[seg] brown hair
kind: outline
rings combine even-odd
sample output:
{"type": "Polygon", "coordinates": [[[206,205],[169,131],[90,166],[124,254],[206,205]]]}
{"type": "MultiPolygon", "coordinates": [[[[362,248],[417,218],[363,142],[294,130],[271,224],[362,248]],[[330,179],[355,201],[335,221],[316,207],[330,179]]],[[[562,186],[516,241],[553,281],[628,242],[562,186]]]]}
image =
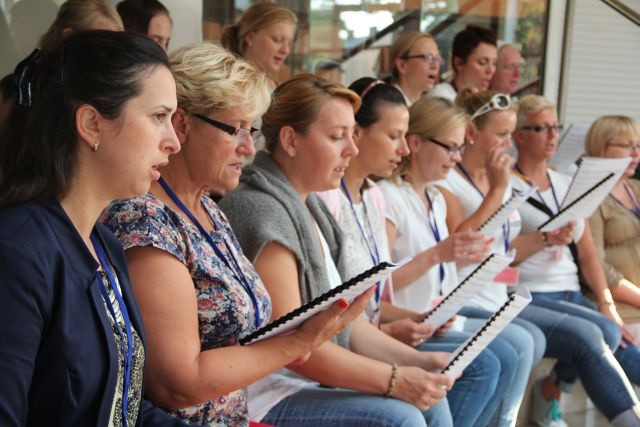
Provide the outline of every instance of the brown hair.
{"type": "MultiPolygon", "coordinates": [[[[490,101],[492,97],[498,93],[497,91],[489,90],[478,92],[472,88],[465,88],[456,96],[455,103],[462,108],[471,116],[484,105],[490,101]]],[[[475,118],[472,122],[478,130],[482,129],[486,124],[493,111],[491,111],[475,118]]],[[[510,111],[516,111],[516,107],[515,102],[512,101],[512,105],[510,111]]]]}
{"type": "Polygon", "coordinates": [[[262,131],[266,140],[266,149],[273,154],[279,143],[279,134],[281,127],[290,126],[299,134],[305,134],[319,116],[322,106],[330,99],[336,97],[343,98],[352,104],[355,113],[361,105],[360,97],[356,93],[340,84],[308,73],[304,73],[294,77],[278,86],[273,93],[271,104],[262,118],[262,131]]]}
{"type": "Polygon", "coordinates": [[[249,7],[241,17],[233,24],[225,26],[222,32],[221,39],[222,46],[236,54],[243,56],[246,47],[245,36],[249,33],[253,33],[265,28],[274,23],[281,22],[288,22],[293,24],[297,24],[297,19],[294,13],[286,7],[276,4],[268,2],[258,2],[249,7]]]}
{"type": "Polygon", "coordinates": [[[118,27],[122,30],[123,26],[122,20],[115,9],[103,0],[68,0],[61,5],[55,20],[40,40],[40,45],[43,50],[52,51],[62,42],[64,28],[70,28],[75,31],[90,30],[93,22],[100,17],[110,20],[118,27]]]}
{"type": "MultiPolygon", "coordinates": [[[[435,138],[450,131],[459,126],[466,126],[469,121],[469,115],[461,108],[457,106],[451,101],[447,99],[438,97],[422,97],[409,108],[410,117],[407,135],[417,135],[424,138],[435,138]]],[[[399,178],[408,174],[412,155],[403,157],[400,165],[393,173],[392,177],[397,183],[399,178]]]]}
{"type": "Polygon", "coordinates": [[[595,156],[599,157],[603,156],[608,143],[615,137],[619,135],[623,135],[628,136],[633,139],[640,137],[640,126],[633,118],[621,115],[609,115],[600,117],[592,124],[587,133],[585,139],[585,151],[588,156],[595,156]]]}

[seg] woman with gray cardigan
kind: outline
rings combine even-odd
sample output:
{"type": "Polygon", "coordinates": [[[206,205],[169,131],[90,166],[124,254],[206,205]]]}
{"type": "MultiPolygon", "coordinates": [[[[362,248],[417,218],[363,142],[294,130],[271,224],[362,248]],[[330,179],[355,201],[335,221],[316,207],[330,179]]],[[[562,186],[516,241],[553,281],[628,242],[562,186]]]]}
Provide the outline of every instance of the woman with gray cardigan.
{"type": "MultiPolygon", "coordinates": [[[[351,159],[358,151],[353,139],[354,111],[360,106],[360,99],[355,93],[338,84],[304,73],[280,85],[274,92],[271,105],[264,115],[262,128],[267,144],[267,151],[258,152],[254,164],[244,169],[239,188],[225,195],[221,205],[234,229],[246,255],[252,260],[272,299],[274,319],[340,284],[341,280],[334,259],[341,260],[338,226],[314,192],[337,188],[351,159]]],[[[445,396],[453,381],[444,374],[429,372],[444,366],[446,354],[421,352],[388,336],[361,317],[355,321],[347,334],[342,333],[340,343],[328,342],[315,349],[305,363],[290,367],[296,374],[335,388],[323,388],[310,384],[288,397],[276,392],[283,382],[277,379],[250,387],[249,394],[261,398],[283,399],[260,420],[266,423],[281,426],[299,424],[302,418],[311,425],[372,425],[451,426],[452,422],[445,396]],[[312,409],[307,403],[311,398],[315,402],[312,409]]]]}

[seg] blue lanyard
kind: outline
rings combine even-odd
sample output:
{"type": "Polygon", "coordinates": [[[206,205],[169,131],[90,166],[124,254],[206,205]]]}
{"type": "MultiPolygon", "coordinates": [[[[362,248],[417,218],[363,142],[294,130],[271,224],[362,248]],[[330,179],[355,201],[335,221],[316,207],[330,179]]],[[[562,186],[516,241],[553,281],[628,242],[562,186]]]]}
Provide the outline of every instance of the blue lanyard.
{"type": "MultiPolygon", "coordinates": [[[[502,226],[502,230],[505,253],[508,253],[509,246],[510,228],[510,220],[506,220],[508,221],[502,226]]],[[[475,183],[471,177],[460,162],[458,162],[457,166],[469,182],[481,196],[484,200],[484,194],[475,183]]]]}
{"type": "MultiPolygon", "coordinates": [[[[350,207],[359,229],[361,236],[364,241],[371,258],[374,267],[376,265],[380,262],[379,252],[373,234],[373,229],[369,220],[367,212],[366,204],[363,196],[362,201],[364,209],[364,214],[369,230],[371,234],[372,242],[369,242],[369,240],[363,226],[360,221],[355,210],[351,196],[344,180],[345,179],[341,179],[341,186],[348,200],[350,207]]],[[[381,288],[382,286],[380,280],[376,284],[375,297],[376,311],[379,311],[379,304],[381,297],[381,288]]]]}
{"type": "Polygon", "coordinates": [[[127,336],[126,349],[122,330],[107,290],[104,285],[101,275],[96,271],[96,275],[98,279],[99,288],[108,309],[114,321],[121,343],[124,358],[124,378],[122,402],[122,418],[123,426],[127,426],[128,393],[130,388],[131,368],[133,353],[133,347],[132,330],[127,308],[117,286],[117,281],[101,245],[94,231],[91,233],[90,238],[97,256],[102,267],[113,290],[125,323],[125,331],[127,336]]]}
{"type": "MultiPolygon", "coordinates": [[[[441,237],[438,229],[436,220],[434,206],[430,197],[427,190],[425,188],[425,195],[429,205],[431,214],[427,213],[427,221],[430,228],[437,243],[441,242],[441,237]]],[[[439,293],[442,297],[443,294],[442,289],[442,285],[445,275],[444,263],[439,263],[439,276],[441,285],[439,289],[439,293]]]]}
{"type": "MultiPolygon", "coordinates": [[[[223,241],[229,255],[230,255],[233,266],[225,255],[218,247],[207,230],[201,224],[197,219],[181,201],[162,177],[158,181],[167,194],[171,199],[196,226],[199,230],[201,234],[207,241],[218,257],[227,267],[232,273],[234,277],[242,286],[250,298],[254,309],[255,318],[254,321],[256,330],[262,324],[257,298],[254,293],[252,287],[237,260],[230,246],[223,235],[223,241]]],[[[217,230],[222,230],[221,226],[209,213],[203,205],[205,211],[217,230]]]]}
{"type": "Polygon", "coordinates": [[[633,208],[629,208],[624,205],[619,199],[612,194],[610,192],[609,196],[622,207],[627,210],[631,212],[636,218],[640,219],[640,207],[637,202],[635,198],[631,192],[626,185],[623,184],[623,185],[628,196],[633,203],[634,204],[633,208]]]}

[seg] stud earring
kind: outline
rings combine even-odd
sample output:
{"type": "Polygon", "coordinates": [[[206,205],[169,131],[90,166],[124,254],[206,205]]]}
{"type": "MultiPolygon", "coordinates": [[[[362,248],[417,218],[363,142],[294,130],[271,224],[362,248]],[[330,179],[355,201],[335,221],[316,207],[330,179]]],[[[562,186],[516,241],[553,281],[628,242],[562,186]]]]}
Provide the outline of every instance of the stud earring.
{"type": "Polygon", "coordinates": [[[100,144],[101,143],[94,143],[93,147],[93,151],[96,152],[98,151],[100,144]]]}

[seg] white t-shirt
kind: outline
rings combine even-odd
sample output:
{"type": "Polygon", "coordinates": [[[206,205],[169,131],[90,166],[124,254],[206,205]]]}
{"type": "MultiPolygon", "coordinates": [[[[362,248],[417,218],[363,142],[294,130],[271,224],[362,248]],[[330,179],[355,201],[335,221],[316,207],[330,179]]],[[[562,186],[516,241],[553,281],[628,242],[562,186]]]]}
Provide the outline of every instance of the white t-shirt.
{"type": "MultiPolygon", "coordinates": [[[[463,209],[465,218],[471,216],[483,202],[484,198],[480,193],[458,170],[454,169],[448,174],[447,178],[436,183],[449,191],[456,196],[463,209]]],[[[494,280],[486,284],[476,297],[468,302],[469,306],[475,307],[494,312],[507,300],[507,285],[494,280]]],[[[521,219],[517,211],[508,220],[508,237],[504,233],[504,227],[502,227],[492,236],[486,237],[496,237],[489,250],[494,253],[505,254],[505,247],[519,234],[521,226],[521,219]]],[[[459,273],[460,279],[468,276],[479,264],[472,264],[464,267],[459,273]]],[[[506,202],[511,196],[512,190],[509,185],[502,198],[502,203],[506,202]]],[[[452,289],[445,289],[446,294],[452,289]]]]}
{"type": "MultiPolygon", "coordinates": [[[[446,239],[449,235],[446,223],[446,204],[440,191],[433,187],[428,187],[429,195],[433,204],[433,209],[427,217],[426,207],[409,183],[403,182],[399,185],[387,180],[377,183],[384,194],[387,211],[387,219],[393,223],[396,229],[396,237],[391,252],[391,260],[398,261],[407,257],[412,257],[436,245],[437,242],[428,221],[434,221],[441,239],[446,239]]],[[[421,313],[431,309],[433,299],[441,294],[443,288],[453,289],[458,283],[455,262],[443,263],[444,271],[444,278],[441,284],[439,264],[434,266],[416,281],[394,293],[396,305],[421,313]]]]}
{"type": "MultiPolygon", "coordinates": [[[[580,287],[577,274],[577,268],[568,246],[547,248],[529,257],[519,265],[520,271],[519,282],[527,286],[531,292],[579,291],[580,287]]],[[[535,231],[543,223],[549,219],[548,215],[532,205],[526,202],[519,209],[522,220],[522,233],[529,233],[535,231]]],[[[548,169],[549,176],[559,204],[561,204],[572,178],[548,169]]],[[[550,208],[555,213],[559,210],[551,188],[548,189],[534,194],[532,198],[536,199],[550,208]]],[[[522,178],[512,173],[511,184],[515,190],[522,190],[528,188],[529,184],[522,178]]],[[[576,224],[573,235],[575,242],[579,241],[584,231],[584,220],[580,220],[576,224]]]]}
{"type": "Polygon", "coordinates": [[[456,91],[450,83],[444,82],[438,84],[431,89],[427,94],[427,96],[432,97],[439,97],[447,99],[454,101],[457,95],[456,91]]]}

